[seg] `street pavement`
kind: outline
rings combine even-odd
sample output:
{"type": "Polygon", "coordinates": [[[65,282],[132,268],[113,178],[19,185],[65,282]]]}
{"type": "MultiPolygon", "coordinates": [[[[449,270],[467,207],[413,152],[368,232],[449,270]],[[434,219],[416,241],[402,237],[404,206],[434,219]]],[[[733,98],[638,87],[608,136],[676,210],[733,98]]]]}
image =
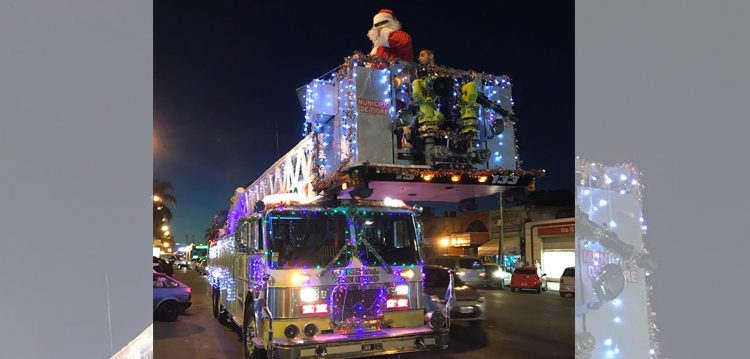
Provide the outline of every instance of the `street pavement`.
{"type": "MultiPolygon", "coordinates": [[[[574,301],[571,297],[561,298],[557,292],[546,292],[539,294],[532,292],[513,293],[506,290],[481,290],[487,301],[487,320],[478,328],[457,324],[451,328],[449,349],[438,352],[428,352],[400,355],[402,359],[425,358],[435,359],[442,358],[480,359],[501,358],[574,358],[574,301]]],[[[192,287],[193,306],[175,322],[154,322],[154,359],[225,359],[242,358],[242,349],[238,329],[221,325],[211,314],[211,301],[206,277],[184,269],[175,269],[174,277],[192,287]]]]}

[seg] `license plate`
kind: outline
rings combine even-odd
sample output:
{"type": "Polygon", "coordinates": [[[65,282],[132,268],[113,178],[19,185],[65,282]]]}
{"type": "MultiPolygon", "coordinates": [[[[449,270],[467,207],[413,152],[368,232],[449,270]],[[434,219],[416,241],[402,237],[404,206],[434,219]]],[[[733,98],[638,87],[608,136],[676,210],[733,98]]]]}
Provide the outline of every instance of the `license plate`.
{"type": "Polygon", "coordinates": [[[361,349],[362,352],[378,351],[382,351],[383,349],[383,343],[381,342],[379,343],[374,343],[362,344],[361,349]]]}
{"type": "Polygon", "coordinates": [[[472,313],[474,312],[474,308],[470,306],[463,306],[465,307],[460,307],[459,310],[460,313],[472,313]]]}

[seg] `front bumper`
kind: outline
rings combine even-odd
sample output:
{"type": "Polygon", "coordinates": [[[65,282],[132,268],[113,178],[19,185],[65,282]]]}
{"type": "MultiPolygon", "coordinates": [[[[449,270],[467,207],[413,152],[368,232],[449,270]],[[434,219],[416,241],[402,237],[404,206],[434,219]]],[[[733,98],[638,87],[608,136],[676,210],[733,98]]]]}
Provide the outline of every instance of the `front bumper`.
{"type": "Polygon", "coordinates": [[[559,291],[563,293],[575,293],[575,286],[569,285],[562,285],[561,283],[559,291]]]}
{"type": "Polygon", "coordinates": [[[425,327],[418,328],[393,328],[370,332],[346,334],[324,334],[315,336],[314,339],[290,340],[274,340],[274,345],[272,351],[273,358],[281,359],[316,358],[316,349],[324,346],[326,353],[325,358],[350,358],[396,354],[432,350],[445,349],[448,345],[448,330],[435,331],[425,327]],[[422,345],[417,345],[419,338],[422,345]]]}
{"type": "Polygon", "coordinates": [[[481,321],[485,319],[485,302],[469,301],[457,301],[455,305],[452,307],[450,317],[451,322],[481,321]]]}

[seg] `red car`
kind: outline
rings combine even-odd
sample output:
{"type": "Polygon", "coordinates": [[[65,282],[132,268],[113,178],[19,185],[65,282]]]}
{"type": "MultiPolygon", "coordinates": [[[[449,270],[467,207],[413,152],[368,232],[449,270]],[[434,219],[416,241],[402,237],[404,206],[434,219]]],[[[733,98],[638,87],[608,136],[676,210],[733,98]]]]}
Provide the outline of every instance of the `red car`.
{"type": "Polygon", "coordinates": [[[511,291],[514,292],[517,290],[530,289],[535,290],[539,293],[547,289],[546,284],[545,273],[540,277],[538,274],[537,268],[533,266],[527,266],[525,267],[519,267],[514,270],[511,279],[511,291]]]}

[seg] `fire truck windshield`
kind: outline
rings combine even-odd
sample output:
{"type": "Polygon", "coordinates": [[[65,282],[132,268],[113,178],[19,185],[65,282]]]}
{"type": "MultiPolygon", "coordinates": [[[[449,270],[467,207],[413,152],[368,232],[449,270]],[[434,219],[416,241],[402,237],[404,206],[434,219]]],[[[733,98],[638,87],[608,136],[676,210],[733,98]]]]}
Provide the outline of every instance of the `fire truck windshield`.
{"type": "Polygon", "coordinates": [[[385,215],[360,216],[355,219],[355,226],[358,239],[364,239],[373,248],[369,251],[364,244],[360,243],[357,247],[357,256],[367,265],[381,265],[381,259],[390,265],[417,264],[419,260],[414,222],[412,216],[407,213],[392,213],[385,215]]]}
{"type": "MultiPolygon", "coordinates": [[[[272,213],[269,217],[271,225],[270,230],[270,249],[274,254],[274,260],[278,268],[295,268],[307,266],[324,266],[330,263],[347,241],[346,234],[347,221],[345,215],[341,214],[307,211],[283,211],[272,213]]],[[[346,265],[346,263],[339,263],[338,266],[346,265]]]]}

